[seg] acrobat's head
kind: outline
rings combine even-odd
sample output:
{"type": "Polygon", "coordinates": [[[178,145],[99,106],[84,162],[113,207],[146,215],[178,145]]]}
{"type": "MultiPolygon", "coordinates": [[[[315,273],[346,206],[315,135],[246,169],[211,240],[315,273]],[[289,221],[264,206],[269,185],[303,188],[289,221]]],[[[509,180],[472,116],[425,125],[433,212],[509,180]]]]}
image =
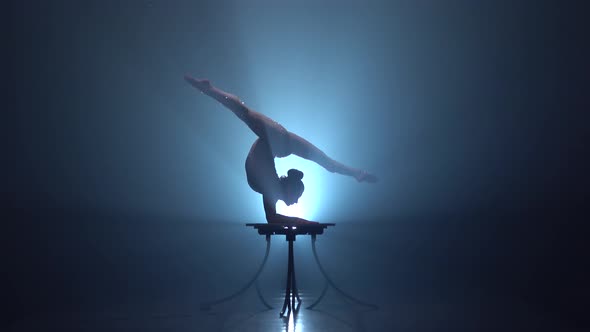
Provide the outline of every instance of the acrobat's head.
{"type": "Polygon", "coordinates": [[[281,200],[283,200],[286,205],[291,205],[296,203],[301,196],[304,190],[304,185],[301,180],[303,177],[304,173],[296,169],[290,169],[287,174],[287,177],[281,176],[280,180],[282,191],[282,195],[281,200]]]}

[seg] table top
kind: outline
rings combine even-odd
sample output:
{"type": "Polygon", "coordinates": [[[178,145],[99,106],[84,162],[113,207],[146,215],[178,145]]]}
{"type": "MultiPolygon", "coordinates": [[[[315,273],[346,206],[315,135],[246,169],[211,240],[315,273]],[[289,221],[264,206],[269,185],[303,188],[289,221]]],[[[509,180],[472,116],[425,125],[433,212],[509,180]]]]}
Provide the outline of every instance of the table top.
{"type": "Polygon", "coordinates": [[[258,233],[262,235],[312,235],[323,234],[324,229],[325,229],[329,226],[335,226],[334,223],[303,224],[279,224],[257,223],[249,223],[245,225],[248,226],[253,227],[258,230],[258,233]]]}

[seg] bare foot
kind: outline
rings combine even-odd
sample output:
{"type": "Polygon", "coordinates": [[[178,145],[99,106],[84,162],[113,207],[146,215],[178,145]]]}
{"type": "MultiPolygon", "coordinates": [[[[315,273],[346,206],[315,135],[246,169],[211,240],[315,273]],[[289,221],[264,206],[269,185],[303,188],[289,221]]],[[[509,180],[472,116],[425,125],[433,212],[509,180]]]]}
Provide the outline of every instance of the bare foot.
{"type": "Polygon", "coordinates": [[[378,178],[374,175],[363,170],[360,170],[356,176],[355,174],[355,178],[356,178],[358,182],[362,182],[375,183],[378,181],[378,178]]]}
{"type": "Polygon", "coordinates": [[[185,81],[186,81],[194,87],[202,92],[205,92],[211,89],[211,84],[209,80],[207,79],[197,79],[187,74],[187,75],[184,76],[185,81]]]}

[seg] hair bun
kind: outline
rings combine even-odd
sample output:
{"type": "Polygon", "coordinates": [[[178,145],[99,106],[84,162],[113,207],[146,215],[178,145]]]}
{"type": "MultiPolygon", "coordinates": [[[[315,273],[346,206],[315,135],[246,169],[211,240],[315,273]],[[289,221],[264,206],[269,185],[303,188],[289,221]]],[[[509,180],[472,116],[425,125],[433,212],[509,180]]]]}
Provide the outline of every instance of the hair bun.
{"type": "Polygon", "coordinates": [[[289,178],[292,178],[296,180],[300,180],[303,178],[304,174],[304,173],[296,169],[290,169],[287,174],[289,178]]]}

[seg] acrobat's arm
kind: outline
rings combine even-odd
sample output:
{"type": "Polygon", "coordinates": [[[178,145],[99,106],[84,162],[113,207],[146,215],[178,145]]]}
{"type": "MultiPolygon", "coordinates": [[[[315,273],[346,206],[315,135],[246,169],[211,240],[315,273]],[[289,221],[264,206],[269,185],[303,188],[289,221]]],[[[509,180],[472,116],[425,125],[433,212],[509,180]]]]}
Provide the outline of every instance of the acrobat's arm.
{"type": "Polygon", "coordinates": [[[275,206],[276,202],[274,203],[267,197],[263,195],[263,200],[266,217],[268,223],[272,223],[295,224],[318,224],[315,222],[309,221],[301,218],[295,217],[286,216],[276,213],[276,208],[275,206]]]}
{"type": "Polygon", "coordinates": [[[377,182],[377,177],[363,170],[350,167],[336,161],[329,157],[322,151],[314,145],[305,139],[293,133],[290,133],[290,142],[291,152],[296,155],[315,162],[330,172],[337,173],[354,177],[360,182],[368,182],[372,183],[377,182]]]}

